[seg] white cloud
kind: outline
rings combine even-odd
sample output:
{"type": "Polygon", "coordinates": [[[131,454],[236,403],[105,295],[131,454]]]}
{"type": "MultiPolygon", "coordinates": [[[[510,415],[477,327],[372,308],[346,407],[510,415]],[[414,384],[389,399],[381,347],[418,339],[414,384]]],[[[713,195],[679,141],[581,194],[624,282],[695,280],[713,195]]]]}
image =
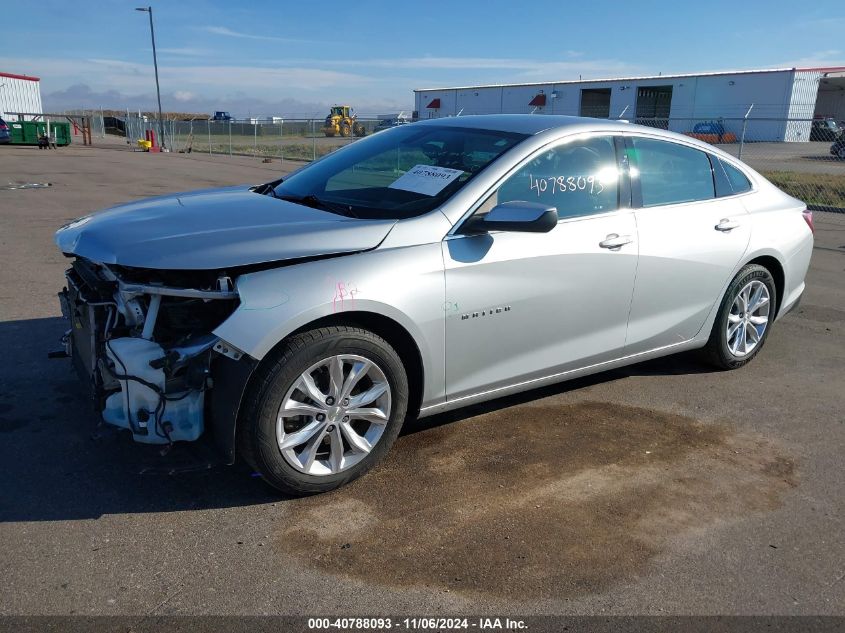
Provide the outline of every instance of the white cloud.
{"type": "MultiPolygon", "coordinates": [[[[348,59],[339,59],[334,62],[337,67],[371,68],[430,71],[434,70],[449,71],[502,71],[497,81],[503,82],[515,77],[529,79],[539,77],[550,80],[574,79],[579,76],[595,78],[601,78],[626,74],[638,74],[645,72],[643,68],[623,61],[611,59],[558,61],[542,59],[478,57],[446,57],[425,56],[405,58],[348,59]]],[[[316,60],[299,59],[292,62],[303,65],[317,63],[316,60]]],[[[574,51],[567,51],[565,55],[573,57],[578,53],[574,51]]]]}
{"type": "Polygon", "coordinates": [[[166,48],[158,48],[157,52],[161,54],[168,54],[173,55],[198,57],[210,55],[212,53],[207,49],[187,47],[178,47],[170,48],[164,47],[166,48]]]}
{"type": "MultiPolygon", "coordinates": [[[[312,93],[332,89],[343,90],[368,86],[376,82],[376,78],[341,70],[299,66],[286,66],[267,67],[240,65],[213,66],[192,64],[159,64],[159,74],[163,90],[177,86],[181,90],[221,95],[240,93],[250,93],[271,98],[279,98],[299,93],[312,93]]],[[[18,58],[0,57],[0,67],[36,75],[42,78],[42,90],[52,90],[64,88],[73,83],[84,81],[95,90],[113,89],[134,92],[153,81],[153,65],[120,60],[96,58],[77,60],[61,58],[18,58]]]]}
{"type": "MultiPolygon", "coordinates": [[[[165,91],[162,95],[162,104],[165,111],[191,112],[197,114],[223,110],[231,112],[235,117],[258,116],[284,116],[288,118],[323,118],[333,101],[326,99],[303,101],[295,98],[265,99],[247,95],[237,95],[221,98],[198,94],[193,94],[186,100],[187,94],[181,91],[172,94],[165,91]]],[[[94,110],[105,109],[155,111],[157,107],[155,91],[151,85],[144,92],[96,91],[84,84],[77,84],[63,90],[45,93],[43,97],[46,110],[54,112],[82,109],[94,110]]],[[[356,110],[362,116],[411,110],[412,97],[408,94],[407,99],[401,102],[388,99],[362,98],[354,100],[356,110]]]]}
{"type": "Polygon", "coordinates": [[[845,66],[845,54],[842,50],[834,49],[827,49],[813,52],[801,58],[790,60],[782,63],[778,66],[795,67],[799,68],[804,67],[844,66],[845,66]]]}
{"type": "Polygon", "coordinates": [[[319,43],[315,40],[307,39],[290,38],[248,33],[233,30],[227,27],[219,26],[206,26],[200,28],[204,31],[215,35],[220,35],[228,37],[243,38],[247,39],[296,43],[319,43]]]}
{"type": "MultiPolygon", "coordinates": [[[[215,103],[232,102],[231,110],[241,107],[253,113],[265,113],[263,104],[282,104],[286,99],[311,104],[351,103],[360,111],[391,111],[393,104],[404,110],[413,99],[411,89],[435,85],[471,85],[489,83],[548,81],[646,74],[650,71],[615,59],[592,60],[576,58],[569,52],[564,52],[559,60],[501,57],[441,57],[430,55],[414,57],[324,60],[314,59],[264,58],[257,64],[210,65],[205,59],[175,58],[158,65],[162,92],[174,106],[220,109],[215,103]]],[[[43,94],[60,94],[62,103],[71,109],[75,94],[87,103],[99,101],[102,107],[144,107],[140,95],[155,94],[152,61],[144,63],[105,58],[72,59],[67,57],[53,58],[0,57],[0,67],[41,77],[43,94]],[[66,91],[82,83],[90,93],[66,91]]],[[[266,113],[279,112],[275,106],[266,113]]]]}
{"type": "Polygon", "coordinates": [[[587,62],[571,61],[562,62],[520,58],[466,57],[448,57],[424,56],[422,57],[370,59],[341,59],[336,61],[337,65],[354,66],[366,66],[395,68],[446,69],[514,69],[527,70],[536,68],[540,66],[553,66],[563,65],[568,66],[583,67],[585,63],[592,64],[611,64],[616,66],[624,63],[616,60],[587,62]]]}

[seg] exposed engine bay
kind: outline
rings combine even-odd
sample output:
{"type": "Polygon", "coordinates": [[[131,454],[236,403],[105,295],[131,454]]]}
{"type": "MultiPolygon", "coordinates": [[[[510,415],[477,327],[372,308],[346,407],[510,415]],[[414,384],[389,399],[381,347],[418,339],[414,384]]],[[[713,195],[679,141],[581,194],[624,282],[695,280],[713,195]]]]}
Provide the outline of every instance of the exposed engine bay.
{"type": "Polygon", "coordinates": [[[234,284],[224,271],[165,271],[98,264],[78,256],[66,272],[67,286],[59,294],[63,315],[71,321],[71,329],[63,336],[64,352],[71,357],[78,373],[89,386],[95,408],[107,423],[130,430],[135,441],[152,444],[197,440],[205,430],[206,395],[213,387],[212,366],[216,357],[224,356],[237,361],[243,354],[211,333],[238,307],[239,299],[234,284]]]}

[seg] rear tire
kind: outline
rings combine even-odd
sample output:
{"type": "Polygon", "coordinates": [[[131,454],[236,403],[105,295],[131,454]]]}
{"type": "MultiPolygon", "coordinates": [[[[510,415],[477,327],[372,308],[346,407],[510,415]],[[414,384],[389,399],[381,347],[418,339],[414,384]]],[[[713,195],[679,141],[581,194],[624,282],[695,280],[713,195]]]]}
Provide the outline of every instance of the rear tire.
{"type": "Polygon", "coordinates": [[[258,369],[245,400],[244,412],[238,424],[238,447],[240,456],[272,486],[284,493],[297,496],[321,493],[337,488],[362,475],[383,458],[400,432],[408,406],[408,381],[401,358],[384,339],[367,330],[344,326],[334,326],[304,332],[289,339],[258,369]]]}
{"type": "Polygon", "coordinates": [[[707,345],[703,350],[705,358],[709,363],[721,369],[728,370],[737,369],[749,363],[761,350],[767,338],[776,315],[777,297],[776,287],[771,273],[763,266],[752,264],[742,268],[730,284],[721,302],[707,345]]]}

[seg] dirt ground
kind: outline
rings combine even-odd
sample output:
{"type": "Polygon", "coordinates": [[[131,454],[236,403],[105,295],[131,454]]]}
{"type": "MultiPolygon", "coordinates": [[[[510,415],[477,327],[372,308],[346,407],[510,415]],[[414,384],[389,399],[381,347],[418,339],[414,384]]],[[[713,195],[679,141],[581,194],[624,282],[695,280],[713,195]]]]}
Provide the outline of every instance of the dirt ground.
{"type": "Polygon", "coordinates": [[[241,157],[134,153],[125,148],[73,147],[47,152],[32,148],[0,147],[0,341],[5,361],[0,368],[0,577],[0,614],[259,614],[350,615],[482,613],[507,614],[845,614],[845,473],[842,456],[845,439],[845,332],[845,215],[816,213],[816,247],[802,307],[776,324],[763,352],[751,365],[732,373],[713,372],[691,355],[661,359],[420,421],[406,428],[383,465],[353,484],[328,495],[298,500],[281,499],[243,467],[206,466],[213,456],[193,445],[176,448],[167,457],[97,425],[67,360],[46,360],[65,328],[56,299],[67,262],[52,244],[52,233],[65,221],[118,202],[175,191],[270,180],[296,165],[241,157]],[[7,189],[5,184],[50,182],[49,189],[7,189]]]}

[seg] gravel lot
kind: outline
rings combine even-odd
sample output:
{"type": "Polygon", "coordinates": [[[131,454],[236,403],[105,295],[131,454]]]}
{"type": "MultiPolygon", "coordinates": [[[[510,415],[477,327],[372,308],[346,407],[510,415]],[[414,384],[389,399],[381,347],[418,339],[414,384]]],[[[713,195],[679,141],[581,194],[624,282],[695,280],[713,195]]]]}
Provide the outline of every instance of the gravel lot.
{"type": "MultiPolygon", "coordinates": [[[[845,161],[838,160],[829,153],[832,142],[813,142],[788,142],[778,143],[770,142],[746,143],[743,149],[742,160],[758,171],[790,171],[811,174],[825,174],[838,175],[845,178],[845,161]]],[[[738,156],[739,150],[739,144],[716,145],[721,149],[734,156],[738,156]]]]}
{"type": "Polygon", "coordinates": [[[0,577],[0,614],[444,614],[448,613],[687,614],[845,614],[845,473],[842,456],[845,439],[845,334],[845,215],[816,213],[817,242],[802,308],[778,323],[760,357],[744,370],[714,373],[688,355],[655,361],[422,421],[406,429],[383,466],[344,490],[305,500],[281,500],[247,470],[222,467],[172,474],[168,471],[202,465],[209,456],[194,447],[179,447],[166,457],[97,426],[67,360],[46,360],[65,328],[56,299],[66,262],[51,242],[53,231],[67,220],[121,201],[173,191],[268,180],[290,166],[244,158],[132,153],[125,148],[73,147],[47,152],[32,148],[0,147],[0,183],[51,182],[50,189],[0,190],[0,346],[7,361],[0,368],[0,577]]]}

